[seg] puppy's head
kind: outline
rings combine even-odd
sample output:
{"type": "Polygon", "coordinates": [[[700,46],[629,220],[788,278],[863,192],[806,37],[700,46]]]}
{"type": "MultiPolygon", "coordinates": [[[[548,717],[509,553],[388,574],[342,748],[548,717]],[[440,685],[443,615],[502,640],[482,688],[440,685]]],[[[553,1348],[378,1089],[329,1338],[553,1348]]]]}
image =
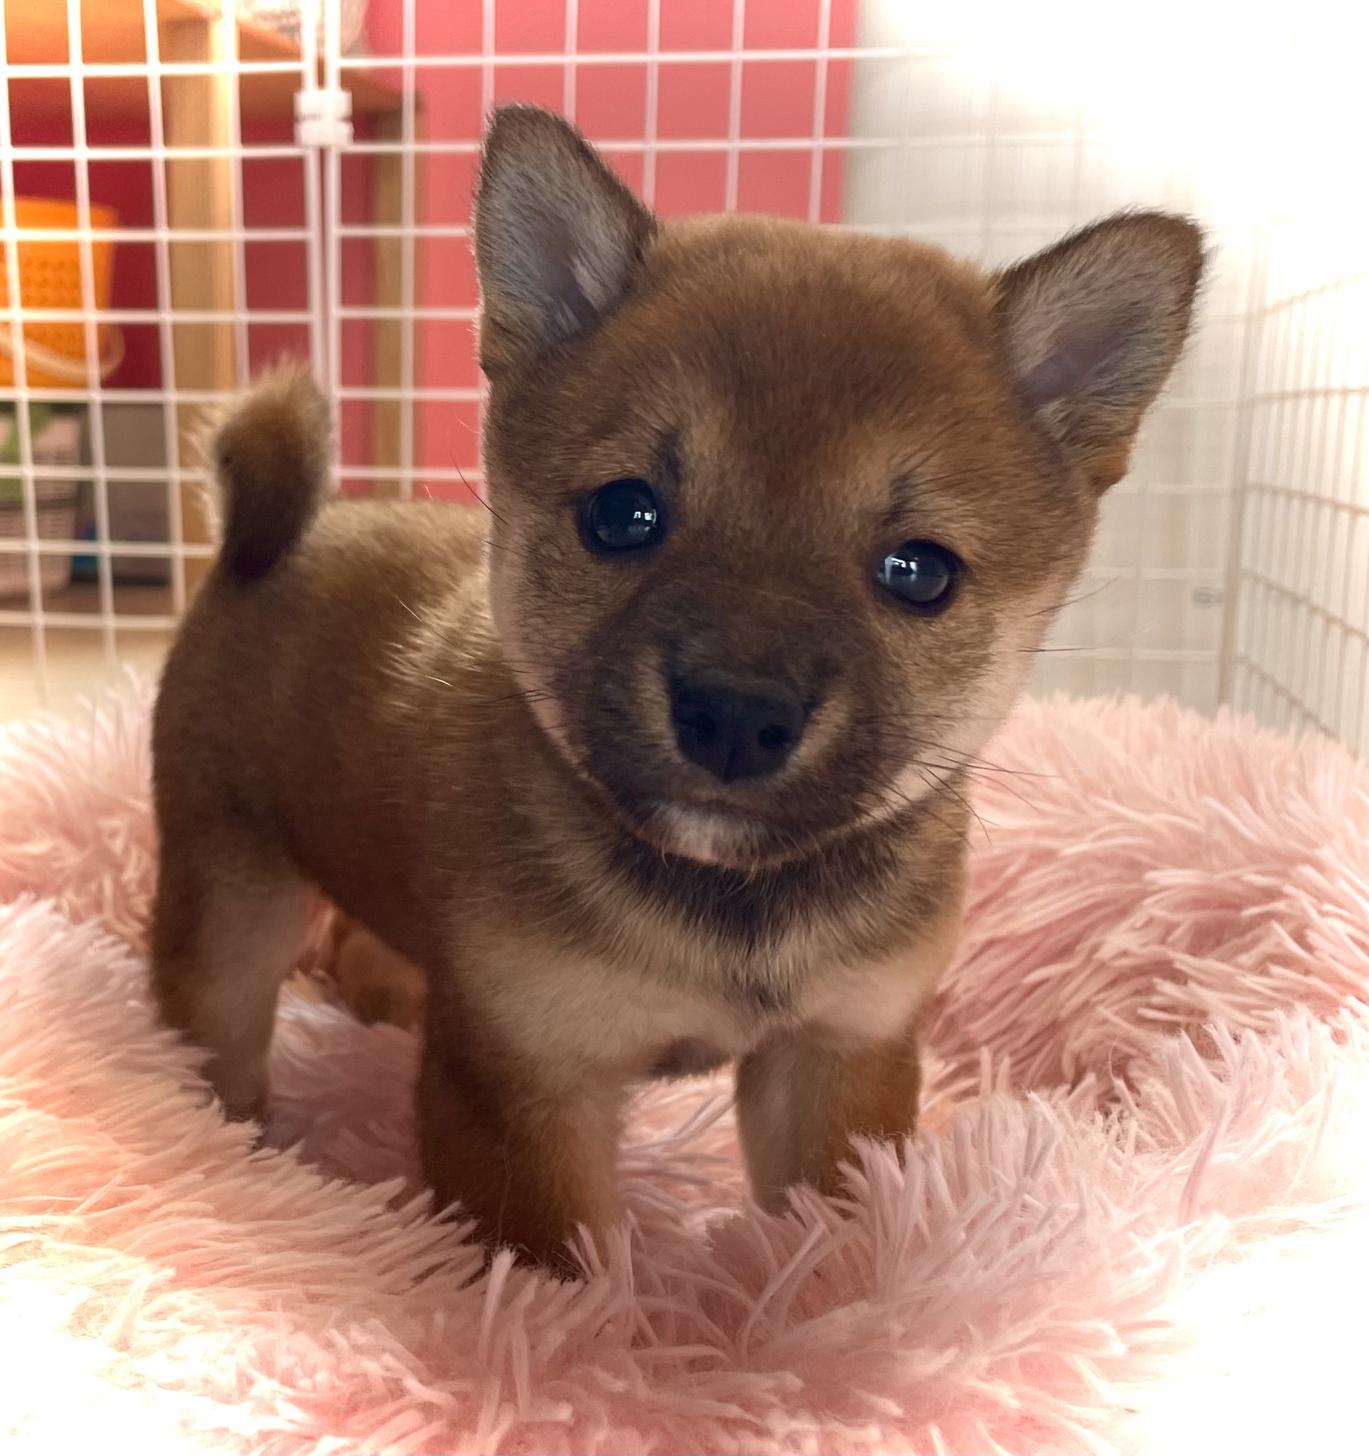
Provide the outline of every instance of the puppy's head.
{"type": "Polygon", "coordinates": [[[667,851],[740,867],[781,861],[860,823],[900,813],[961,769],[1001,721],[1025,680],[1039,644],[1087,553],[1100,493],[1123,475],[1136,428],[1180,353],[1203,260],[1199,232],[1185,220],[1155,213],[1113,217],[1002,273],[987,275],[927,246],[747,217],[664,225],[651,216],[571,127],[545,112],[518,107],[499,112],[487,140],[477,207],[476,245],[482,288],[482,361],[492,384],[485,451],[494,524],[490,556],[494,617],[512,668],[555,746],[635,833],[667,851]]]}

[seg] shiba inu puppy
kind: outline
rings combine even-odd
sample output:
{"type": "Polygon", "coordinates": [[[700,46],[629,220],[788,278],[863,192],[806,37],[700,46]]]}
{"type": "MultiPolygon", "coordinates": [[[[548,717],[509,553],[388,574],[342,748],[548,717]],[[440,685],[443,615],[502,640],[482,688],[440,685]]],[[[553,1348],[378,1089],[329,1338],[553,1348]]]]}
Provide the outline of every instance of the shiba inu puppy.
{"type": "Polygon", "coordinates": [[[1135,432],[1181,352],[1204,259],[1197,228],[1159,212],[1113,216],[1004,271],[987,273],[924,245],[747,216],[661,223],[568,124],[540,109],[498,111],[485,144],[476,210],[489,512],[427,503],[327,502],[328,410],[305,377],[274,375],[246,396],[217,431],[212,456],[227,500],[222,553],[173,647],[155,714],[155,789],[161,848],[152,976],[165,1019],[210,1050],[209,1081],[233,1118],[260,1114],[278,985],[296,957],[319,891],[427,983],[418,1102],[423,1165],[440,1204],[459,1203],[488,1240],[556,1265],[579,1224],[601,1232],[619,1217],[614,1171],[621,1106],[634,1081],[735,1063],[740,1132],[756,1196],[774,1208],[798,1181],[833,1190],[852,1135],[906,1135],[917,1117],[919,1012],[956,944],[961,909],[968,772],[1012,704],[1089,548],[1100,494],[1124,474],[1135,432]]]}

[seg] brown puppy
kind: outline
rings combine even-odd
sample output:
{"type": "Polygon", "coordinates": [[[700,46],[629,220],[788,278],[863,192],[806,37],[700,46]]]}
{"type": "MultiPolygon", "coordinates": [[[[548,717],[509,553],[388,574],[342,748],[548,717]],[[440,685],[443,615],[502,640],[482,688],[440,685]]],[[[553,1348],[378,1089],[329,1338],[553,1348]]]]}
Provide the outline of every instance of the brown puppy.
{"type": "Polygon", "coordinates": [[[228,507],[222,556],[188,616],[165,673],[155,723],[156,804],[163,843],[153,950],[155,984],[166,1019],[212,1050],[211,1083],[233,1117],[260,1113],[278,984],[299,950],[315,886],[426,976],[428,988],[419,1106],[424,1167],[438,1198],[476,1216],[486,1237],[555,1263],[578,1223],[601,1231],[619,1216],[613,1169],[621,1106],[633,1080],[736,1061],[740,1129],[756,1194],[773,1208],[800,1179],[832,1190],[852,1134],[899,1135],[916,1120],[918,1012],[955,945],[961,900],[967,766],[1008,710],[1089,546],[1099,493],[1122,476],[1136,428],[1180,353],[1202,264],[1199,233],[1185,220],[1151,213],[1112,218],[1003,273],[988,276],[930,247],[747,217],[659,224],[572,129],[546,112],[502,110],[487,139],[477,209],[490,516],[431,505],[327,504],[325,407],[302,378],[268,379],[228,419],[215,444],[228,507]]]}

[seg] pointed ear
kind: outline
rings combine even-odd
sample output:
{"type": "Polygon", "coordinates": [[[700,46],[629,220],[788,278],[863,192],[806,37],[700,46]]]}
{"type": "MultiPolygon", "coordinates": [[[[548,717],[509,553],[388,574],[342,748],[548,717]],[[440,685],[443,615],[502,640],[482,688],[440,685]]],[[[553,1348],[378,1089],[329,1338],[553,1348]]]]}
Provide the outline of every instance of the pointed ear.
{"type": "Polygon", "coordinates": [[[482,295],[481,362],[489,373],[515,363],[595,326],[627,292],[655,230],[655,220],[590,145],[563,119],[538,107],[519,105],[497,109],[485,138],[475,210],[475,250],[482,295]]]}
{"type": "Polygon", "coordinates": [[[995,320],[1008,357],[1027,402],[1056,437],[1072,462],[1102,491],[1123,477],[1140,421],[1169,376],[1188,334],[1195,295],[1204,263],[1202,234],[1188,219],[1163,213],[1132,213],[1110,217],[997,274],[992,281],[995,320]]]}

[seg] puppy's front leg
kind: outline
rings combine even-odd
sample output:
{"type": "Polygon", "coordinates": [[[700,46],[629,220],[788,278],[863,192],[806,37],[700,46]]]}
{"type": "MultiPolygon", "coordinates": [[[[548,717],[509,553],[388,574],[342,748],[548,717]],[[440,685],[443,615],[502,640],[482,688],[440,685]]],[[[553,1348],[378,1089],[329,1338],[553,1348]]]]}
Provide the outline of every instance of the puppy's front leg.
{"type": "Polygon", "coordinates": [[[419,1127],[423,1169],[439,1208],[454,1204],[477,1221],[479,1237],[489,1245],[511,1245],[520,1256],[568,1274],[577,1271],[567,1243],[582,1224],[598,1237],[620,1219],[616,1183],[616,1158],[623,1088],[590,1075],[547,1083],[512,1058],[498,1067],[471,1058],[466,1047],[450,1044],[430,1026],[419,1079],[419,1127]]]}
{"type": "Polygon", "coordinates": [[[849,1044],[813,1030],[777,1035],[744,1058],[737,1071],[737,1111],[740,1137],[756,1201],[773,1213],[785,1208],[787,1188],[805,1181],[827,1195],[840,1190],[839,1164],[851,1157],[850,1137],[897,1138],[912,1132],[916,1124],[921,1070],[912,1025],[889,1041],[849,1044]]]}
{"type": "Polygon", "coordinates": [[[916,1127],[921,1080],[916,1035],[918,1014],[956,950],[963,910],[959,880],[916,942],[891,960],[846,973],[834,970],[814,984],[809,1023],[794,1031],[777,1033],[742,1059],[737,1072],[737,1113],[740,1136],[754,1195],[764,1208],[782,1211],[789,1186],[805,1181],[827,1195],[840,1190],[840,1165],[851,1158],[851,1137],[902,1138],[916,1127]]]}

